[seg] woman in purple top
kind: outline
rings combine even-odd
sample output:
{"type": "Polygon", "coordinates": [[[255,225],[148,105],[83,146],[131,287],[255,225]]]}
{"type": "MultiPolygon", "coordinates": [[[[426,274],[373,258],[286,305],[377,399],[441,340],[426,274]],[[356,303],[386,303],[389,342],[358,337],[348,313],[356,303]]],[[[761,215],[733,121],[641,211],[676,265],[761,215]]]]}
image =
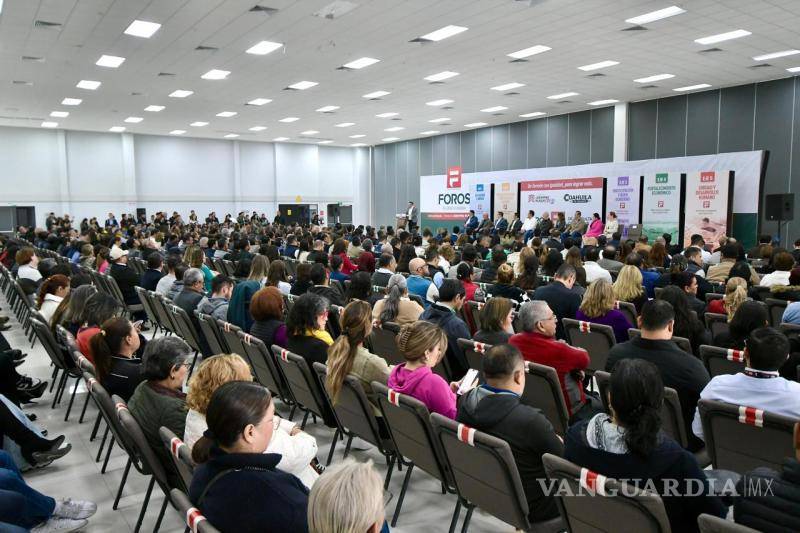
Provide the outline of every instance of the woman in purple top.
{"type": "Polygon", "coordinates": [[[629,340],[628,329],[634,327],[622,312],[614,308],[615,304],[615,298],[612,285],[607,280],[599,279],[591,283],[585,293],[580,307],[576,314],[576,319],[613,327],[616,342],[620,343],[629,340]]]}

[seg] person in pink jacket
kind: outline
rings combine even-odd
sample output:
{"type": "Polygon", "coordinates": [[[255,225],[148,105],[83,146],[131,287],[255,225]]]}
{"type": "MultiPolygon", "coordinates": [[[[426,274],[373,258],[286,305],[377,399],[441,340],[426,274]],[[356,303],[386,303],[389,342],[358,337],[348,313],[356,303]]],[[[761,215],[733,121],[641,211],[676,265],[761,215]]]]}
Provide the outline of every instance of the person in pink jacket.
{"type": "Polygon", "coordinates": [[[593,237],[595,238],[604,233],[604,225],[600,217],[599,213],[593,213],[593,218],[585,235],[586,238],[593,237]]]}
{"type": "Polygon", "coordinates": [[[396,392],[408,395],[422,402],[431,412],[435,412],[452,419],[456,418],[456,396],[457,382],[449,383],[431,370],[440,362],[447,349],[447,337],[443,330],[434,324],[423,321],[417,321],[403,326],[395,339],[407,362],[394,367],[388,380],[388,387],[396,392]]]}

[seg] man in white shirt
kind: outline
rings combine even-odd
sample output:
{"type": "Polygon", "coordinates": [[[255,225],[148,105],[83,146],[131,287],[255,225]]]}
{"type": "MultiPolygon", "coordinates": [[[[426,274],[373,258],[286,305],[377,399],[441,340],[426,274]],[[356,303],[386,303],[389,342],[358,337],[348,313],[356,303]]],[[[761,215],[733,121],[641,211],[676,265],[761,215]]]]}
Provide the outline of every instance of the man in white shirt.
{"type": "Polygon", "coordinates": [[[699,234],[693,234],[690,239],[690,246],[698,247],[701,251],[702,260],[704,264],[708,264],[711,260],[711,253],[706,250],[705,246],[706,244],[703,237],[699,234]]]}
{"type": "Polygon", "coordinates": [[[525,243],[533,237],[533,232],[536,227],[538,221],[534,215],[534,210],[529,210],[527,214],[527,218],[523,222],[521,229],[521,231],[525,234],[523,239],[525,243]]]}
{"type": "MultiPolygon", "coordinates": [[[[743,372],[732,375],[717,375],[705,386],[700,395],[700,399],[707,399],[755,408],[800,420],[800,384],[780,377],[778,370],[788,358],[790,347],[788,339],[780,332],[773,328],[767,327],[754,330],[747,340],[747,349],[745,353],[746,368],[743,372]]],[[[691,429],[699,438],[703,439],[703,431],[698,408],[696,410],[691,429]]]]}
{"type": "Polygon", "coordinates": [[[585,254],[584,268],[586,275],[586,281],[587,285],[598,279],[603,279],[612,284],[612,278],[610,272],[602,267],[597,262],[599,259],[599,248],[595,247],[587,247],[585,254]]]}
{"type": "Polygon", "coordinates": [[[42,276],[38,269],[39,259],[32,248],[25,247],[16,252],[15,260],[18,265],[17,277],[21,279],[29,279],[35,282],[39,282],[42,278],[42,276]]]}

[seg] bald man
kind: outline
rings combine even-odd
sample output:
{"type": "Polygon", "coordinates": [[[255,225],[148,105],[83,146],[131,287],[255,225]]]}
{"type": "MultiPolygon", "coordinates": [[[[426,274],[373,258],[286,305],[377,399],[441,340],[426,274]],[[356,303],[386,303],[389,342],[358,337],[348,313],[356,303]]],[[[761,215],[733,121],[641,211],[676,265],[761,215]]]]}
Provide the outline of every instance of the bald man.
{"type": "Polygon", "coordinates": [[[430,275],[424,259],[418,257],[413,259],[409,263],[409,269],[410,275],[407,282],[409,294],[417,294],[423,301],[426,310],[438,297],[438,290],[432,280],[425,277],[430,275]]]}

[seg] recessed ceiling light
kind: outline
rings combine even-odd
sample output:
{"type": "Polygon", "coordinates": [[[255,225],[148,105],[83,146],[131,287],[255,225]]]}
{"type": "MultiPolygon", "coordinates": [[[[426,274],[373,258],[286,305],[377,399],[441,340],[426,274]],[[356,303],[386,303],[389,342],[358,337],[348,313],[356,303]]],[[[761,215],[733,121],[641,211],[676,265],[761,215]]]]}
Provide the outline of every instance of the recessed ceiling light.
{"type": "Polygon", "coordinates": [[[57,128],[59,123],[55,122],[49,121],[45,121],[41,123],[41,127],[46,128],[57,128]]]}
{"type": "Polygon", "coordinates": [[[620,101],[616,99],[606,99],[604,100],[595,100],[597,101],[588,102],[588,105],[596,106],[612,104],[617,103],[620,101]]]}
{"type": "Polygon", "coordinates": [[[355,139],[362,138],[366,136],[365,134],[356,134],[354,135],[350,135],[349,138],[355,139]]]}
{"type": "Polygon", "coordinates": [[[272,101],[271,99],[263,98],[257,98],[247,102],[248,105],[261,106],[271,102],[272,101]]]}
{"type": "Polygon", "coordinates": [[[771,53],[761,55],[753,57],[753,60],[760,61],[779,58],[793,55],[800,54],[800,50],[792,49],[793,50],[788,50],[771,53]]]}
{"type": "Polygon", "coordinates": [[[344,128],[352,126],[356,124],[352,122],[345,122],[337,124],[336,124],[333,126],[340,128],[344,128]]]}
{"type": "Polygon", "coordinates": [[[229,134],[224,135],[224,138],[234,138],[239,137],[239,134],[231,133],[227,133],[229,134]]]}
{"type": "Polygon", "coordinates": [[[142,119],[144,118],[140,117],[130,116],[124,120],[124,122],[129,123],[138,123],[144,120],[142,119]]]}
{"type": "Polygon", "coordinates": [[[468,28],[454,25],[449,25],[424,35],[419,38],[421,39],[431,41],[440,41],[468,30],[468,28]]]}
{"type": "Polygon", "coordinates": [[[521,59],[551,50],[551,47],[546,46],[542,45],[535,45],[506,55],[515,59],[521,59]]]}
{"type": "Polygon", "coordinates": [[[424,79],[431,82],[437,82],[446,80],[459,75],[459,73],[450,71],[444,71],[425,77],[424,79]]]}
{"type": "Polygon", "coordinates": [[[651,12],[642,15],[627,19],[624,21],[630,24],[641,25],[677,15],[685,13],[685,10],[677,6],[671,6],[666,8],[651,12]]]}
{"type": "Polygon", "coordinates": [[[119,133],[120,132],[124,132],[126,129],[126,127],[120,126],[114,126],[110,128],[109,129],[110,132],[115,132],[119,133]]]}
{"type": "Polygon", "coordinates": [[[273,141],[280,142],[284,141],[288,141],[290,139],[287,137],[277,137],[273,139],[273,141]]]}
{"type": "Polygon", "coordinates": [[[531,113],[520,114],[519,117],[524,118],[529,118],[546,115],[545,114],[547,113],[541,112],[529,112],[531,113]]]}
{"type": "Polygon", "coordinates": [[[306,90],[319,84],[317,82],[309,81],[301,81],[296,83],[287,86],[291,89],[298,90],[306,90]]]}
{"type": "Polygon", "coordinates": [[[392,93],[388,91],[378,90],[380,91],[376,91],[362,95],[363,98],[370,99],[376,99],[390,94],[392,93]]]}
{"type": "Polygon", "coordinates": [[[174,91],[167,96],[171,97],[180,98],[184,98],[189,96],[193,94],[193,91],[187,90],[183,90],[179,89],[174,91]]]}
{"type": "Polygon", "coordinates": [[[301,131],[300,135],[308,136],[311,135],[315,135],[319,133],[319,131],[315,130],[307,130],[302,132],[301,131]]]}
{"type": "Polygon", "coordinates": [[[472,128],[475,127],[480,127],[488,125],[487,123],[483,122],[476,122],[472,123],[469,123],[464,125],[464,127],[472,128]]]}
{"type": "Polygon", "coordinates": [[[250,128],[249,127],[249,131],[253,131],[257,132],[266,130],[268,128],[264,126],[255,126],[250,128]]]}
{"type": "Polygon", "coordinates": [[[69,116],[69,112],[63,111],[54,111],[50,113],[50,116],[56,118],[65,118],[69,116]]]}
{"type": "Polygon", "coordinates": [[[368,145],[364,143],[363,143],[354,143],[349,145],[352,147],[364,147],[368,145]]]}
{"type": "Polygon", "coordinates": [[[512,90],[526,85],[522,83],[512,82],[508,83],[492,87],[491,86],[491,90],[499,91],[503,91],[512,90]]]}
{"type": "Polygon", "coordinates": [[[440,118],[438,118],[430,120],[427,122],[434,123],[441,123],[446,122],[451,120],[450,118],[442,117],[440,118]]]}
{"type": "Polygon", "coordinates": [[[431,106],[441,106],[452,103],[454,101],[451,99],[439,99],[427,102],[426,101],[426,105],[431,106]]]}
{"type": "Polygon", "coordinates": [[[355,69],[355,70],[367,67],[379,62],[381,61],[378,59],[367,57],[363,57],[356,60],[347,63],[343,65],[344,68],[351,69],[355,69]]]}
{"type": "Polygon", "coordinates": [[[191,122],[190,126],[195,127],[203,127],[208,125],[210,123],[201,121],[191,122]]]}
{"type": "Polygon", "coordinates": [[[147,38],[151,37],[161,26],[161,24],[140,20],[134,20],[123,33],[138,37],[147,38]]]}
{"type": "Polygon", "coordinates": [[[800,72],[800,67],[792,67],[785,69],[789,72],[794,73],[800,72]]]}
{"type": "Polygon", "coordinates": [[[265,55],[280,48],[284,46],[282,43],[273,42],[269,41],[261,41],[245,51],[247,53],[257,55],[265,55]]]}
{"type": "Polygon", "coordinates": [[[213,80],[221,80],[227,78],[231,71],[217,70],[219,69],[212,69],[201,76],[202,79],[213,80]]]}
{"type": "Polygon", "coordinates": [[[102,83],[98,81],[86,80],[80,80],[76,86],[77,88],[89,90],[96,90],[102,83]]]}
{"type": "Polygon", "coordinates": [[[402,130],[406,128],[399,126],[394,126],[396,127],[392,127],[384,129],[384,131],[389,132],[401,131],[402,130]]]}
{"type": "Polygon", "coordinates": [[[585,71],[590,71],[609,67],[614,66],[619,64],[619,62],[611,60],[605,60],[603,61],[578,67],[578,69],[585,71]]]}
{"type": "Polygon", "coordinates": [[[426,131],[420,132],[421,135],[430,135],[437,134],[440,132],[437,130],[428,130],[426,131]]]}
{"type": "Polygon", "coordinates": [[[316,109],[317,112],[326,113],[332,112],[337,110],[340,109],[340,106],[331,105],[327,105],[320,108],[316,109]]]}
{"type": "Polygon", "coordinates": [[[217,113],[216,116],[224,118],[229,118],[237,115],[238,113],[237,112],[229,111],[222,111],[224,112],[217,113]]]}
{"type": "Polygon", "coordinates": [[[659,74],[641,78],[635,79],[632,81],[639,83],[651,83],[668,79],[675,77],[674,75],[665,73],[663,74],[659,74]]]}
{"type": "Polygon", "coordinates": [[[384,142],[390,142],[394,141],[399,140],[399,137],[389,137],[381,139],[384,142]]]}
{"type": "Polygon", "coordinates": [[[706,45],[713,44],[725,41],[743,37],[751,35],[752,33],[746,30],[740,29],[732,31],[696,39],[693,41],[699,44],[706,45]]]}
{"type": "Polygon", "coordinates": [[[144,111],[151,112],[159,112],[166,108],[164,107],[166,106],[154,105],[148,105],[144,110],[144,111]]]}
{"type": "Polygon", "coordinates": [[[125,58],[116,56],[108,55],[102,55],[95,64],[102,67],[113,68],[118,68],[125,60],[125,58]]]}
{"type": "Polygon", "coordinates": [[[381,113],[376,115],[376,117],[381,118],[388,118],[396,116],[400,113],[396,112],[384,112],[386,113],[381,113]]]}
{"type": "Polygon", "coordinates": [[[698,84],[694,85],[681,87],[677,88],[674,88],[673,91],[682,92],[689,91],[711,87],[711,85],[706,83],[701,83],[703,84],[698,84]]]}
{"type": "Polygon", "coordinates": [[[186,130],[177,129],[169,132],[172,135],[182,135],[186,133],[186,130]]]}
{"type": "Polygon", "coordinates": [[[486,108],[479,110],[482,112],[488,113],[492,113],[502,111],[508,109],[506,106],[493,106],[491,107],[486,108]]]}
{"type": "Polygon", "coordinates": [[[567,93],[562,93],[549,96],[546,98],[553,100],[558,100],[566,98],[573,96],[576,96],[580,93],[574,92],[565,92],[567,93]]]}
{"type": "Polygon", "coordinates": [[[279,122],[287,123],[291,123],[296,121],[300,119],[297,117],[286,117],[281,119],[280,118],[279,122]]]}
{"type": "Polygon", "coordinates": [[[318,144],[328,144],[333,143],[333,140],[321,140],[323,141],[318,141],[318,144]]]}
{"type": "Polygon", "coordinates": [[[64,98],[61,103],[63,105],[72,106],[76,106],[81,104],[82,103],[82,99],[70,98],[64,98]]]}

